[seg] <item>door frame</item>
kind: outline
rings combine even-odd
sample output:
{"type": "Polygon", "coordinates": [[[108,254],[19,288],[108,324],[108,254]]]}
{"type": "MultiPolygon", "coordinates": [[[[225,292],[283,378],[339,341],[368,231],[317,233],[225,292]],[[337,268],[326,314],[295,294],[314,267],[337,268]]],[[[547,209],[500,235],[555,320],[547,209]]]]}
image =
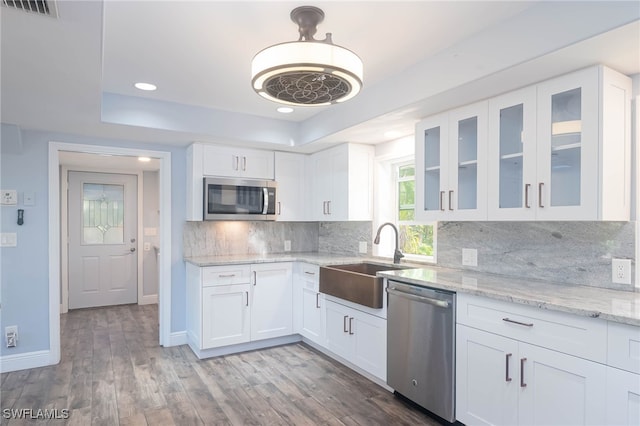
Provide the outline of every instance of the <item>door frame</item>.
{"type": "Polygon", "coordinates": [[[48,197],[49,231],[48,239],[49,257],[49,364],[56,364],[60,362],[60,303],[61,281],[61,258],[60,241],[61,221],[60,206],[61,196],[59,152],[64,151],[97,154],[137,156],[146,156],[160,159],[159,180],[160,232],[160,251],[159,262],[160,266],[158,292],[159,328],[159,344],[166,346],[171,345],[171,222],[171,152],[161,151],[69,143],[50,141],[48,159],[48,197]]]}
{"type": "Polygon", "coordinates": [[[137,206],[136,218],[137,228],[136,239],[138,242],[138,249],[135,254],[137,266],[137,288],[136,292],[138,305],[157,302],[149,300],[145,302],[143,296],[144,274],[143,256],[140,255],[140,244],[143,240],[143,188],[144,183],[143,178],[143,172],[140,170],[113,169],[107,168],[102,169],[76,166],[62,166],[60,176],[61,180],[60,184],[62,189],[60,196],[61,203],[60,205],[61,219],[60,223],[61,229],[60,236],[61,272],[61,299],[60,313],[68,313],[69,277],[68,273],[69,261],[68,250],[69,248],[67,239],[68,233],[68,171],[94,173],[123,174],[137,176],[137,206]]]}

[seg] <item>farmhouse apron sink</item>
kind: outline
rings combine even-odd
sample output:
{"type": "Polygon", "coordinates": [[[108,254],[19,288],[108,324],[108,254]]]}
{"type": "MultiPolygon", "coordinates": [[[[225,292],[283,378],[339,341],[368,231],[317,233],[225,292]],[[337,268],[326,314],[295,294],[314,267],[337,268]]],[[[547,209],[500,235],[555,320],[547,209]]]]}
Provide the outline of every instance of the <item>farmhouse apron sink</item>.
{"type": "Polygon", "coordinates": [[[380,264],[363,262],[363,263],[340,265],[330,265],[320,267],[319,284],[319,288],[320,292],[326,294],[366,306],[373,308],[382,308],[384,299],[383,294],[383,278],[376,276],[376,272],[403,269],[407,268],[398,265],[380,264]]]}

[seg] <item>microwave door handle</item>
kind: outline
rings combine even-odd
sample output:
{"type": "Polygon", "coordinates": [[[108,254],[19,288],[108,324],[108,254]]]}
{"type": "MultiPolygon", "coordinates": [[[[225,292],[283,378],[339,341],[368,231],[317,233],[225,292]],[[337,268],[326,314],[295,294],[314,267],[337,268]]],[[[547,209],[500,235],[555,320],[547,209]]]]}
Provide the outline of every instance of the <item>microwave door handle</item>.
{"type": "Polygon", "coordinates": [[[263,209],[262,214],[265,215],[268,213],[269,199],[268,187],[263,187],[263,198],[264,202],[263,205],[263,209]]]}

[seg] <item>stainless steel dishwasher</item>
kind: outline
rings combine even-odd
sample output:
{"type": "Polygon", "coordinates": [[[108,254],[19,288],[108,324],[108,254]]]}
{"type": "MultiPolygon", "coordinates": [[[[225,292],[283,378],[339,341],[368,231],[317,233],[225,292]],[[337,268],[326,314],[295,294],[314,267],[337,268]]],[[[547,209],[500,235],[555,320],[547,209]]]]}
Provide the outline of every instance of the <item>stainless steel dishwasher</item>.
{"type": "Polygon", "coordinates": [[[387,289],[388,297],[387,328],[387,382],[396,392],[449,422],[455,422],[455,293],[389,280],[387,289]]]}

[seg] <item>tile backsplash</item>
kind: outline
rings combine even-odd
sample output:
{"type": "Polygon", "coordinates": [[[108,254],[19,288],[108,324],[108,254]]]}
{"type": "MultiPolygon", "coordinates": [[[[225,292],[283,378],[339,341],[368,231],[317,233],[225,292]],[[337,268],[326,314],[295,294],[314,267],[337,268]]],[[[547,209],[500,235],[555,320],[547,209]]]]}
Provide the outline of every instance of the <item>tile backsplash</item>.
{"type": "MultiPolygon", "coordinates": [[[[437,262],[439,266],[512,276],[615,289],[634,290],[633,286],[613,284],[611,278],[611,258],[632,259],[632,282],[635,282],[636,265],[635,252],[635,222],[439,222],[437,232],[437,262]],[[462,266],[462,248],[478,249],[478,267],[462,266]]],[[[202,222],[186,222],[184,229],[184,253],[186,257],[223,255],[284,253],[284,240],[291,240],[291,252],[317,252],[359,257],[359,241],[367,241],[368,255],[372,254],[372,222],[228,222],[206,221],[202,222]]]]}
{"type": "Polygon", "coordinates": [[[284,240],[291,240],[291,252],[317,252],[338,254],[352,256],[358,255],[359,241],[366,241],[371,255],[371,222],[260,222],[238,221],[206,221],[204,222],[186,222],[184,226],[183,241],[185,257],[220,255],[255,254],[284,253],[284,240]]]}
{"type": "MultiPolygon", "coordinates": [[[[439,266],[457,268],[461,268],[510,276],[514,276],[598,287],[633,290],[632,286],[612,283],[611,272],[611,258],[632,259],[633,268],[635,272],[635,222],[439,222],[437,232],[437,261],[439,266]],[[478,249],[478,267],[462,266],[462,248],[478,249]]],[[[635,282],[634,274],[631,282],[635,282]]]]}

